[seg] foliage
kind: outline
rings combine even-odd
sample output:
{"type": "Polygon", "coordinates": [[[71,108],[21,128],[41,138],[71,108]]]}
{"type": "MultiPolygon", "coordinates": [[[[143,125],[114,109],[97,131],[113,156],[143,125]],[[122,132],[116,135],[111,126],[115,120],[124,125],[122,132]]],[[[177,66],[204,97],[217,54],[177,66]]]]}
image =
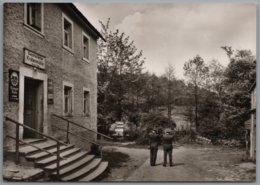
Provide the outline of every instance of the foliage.
{"type": "Polygon", "coordinates": [[[185,63],[183,68],[184,70],[184,74],[187,78],[188,79],[188,83],[190,83],[192,88],[193,88],[192,93],[194,97],[195,116],[195,129],[196,131],[199,126],[198,112],[199,96],[199,88],[201,88],[205,87],[207,76],[208,78],[208,73],[209,69],[208,68],[205,64],[203,59],[198,55],[197,56],[190,60],[186,62],[185,63]]]}
{"type": "Polygon", "coordinates": [[[148,135],[151,131],[154,128],[158,130],[159,134],[162,134],[165,129],[168,128],[174,130],[176,126],[176,122],[175,124],[174,120],[170,119],[166,116],[159,112],[150,112],[152,113],[145,114],[143,115],[140,127],[139,128],[139,132],[140,136],[138,140],[137,141],[138,143],[143,144],[148,143],[149,139],[148,135]]]}
{"type": "Polygon", "coordinates": [[[222,101],[226,103],[223,112],[222,118],[221,120],[225,126],[225,136],[228,138],[235,138],[239,139],[243,138],[244,128],[244,123],[249,117],[248,112],[250,109],[250,95],[249,90],[252,85],[256,79],[256,58],[252,55],[251,51],[245,50],[238,50],[230,55],[230,62],[224,73],[224,78],[223,85],[225,88],[225,95],[222,101]]]}
{"type": "Polygon", "coordinates": [[[102,28],[101,33],[106,41],[99,40],[98,45],[98,104],[98,110],[100,114],[107,115],[113,112],[117,120],[121,120],[124,115],[128,110],[131,106],[133,97],[137,96],[135,86],[137,86],[139,82],[139,77],[141,73],[144,60],[142,57],[142,51],[138,51],[132,40],[131,42],[129,36],[126,36],[124,32],[121,33],[119,30],[113,31],[109,28],[110,20],[109,18],[106,24],[100,22],[102,28]]]}

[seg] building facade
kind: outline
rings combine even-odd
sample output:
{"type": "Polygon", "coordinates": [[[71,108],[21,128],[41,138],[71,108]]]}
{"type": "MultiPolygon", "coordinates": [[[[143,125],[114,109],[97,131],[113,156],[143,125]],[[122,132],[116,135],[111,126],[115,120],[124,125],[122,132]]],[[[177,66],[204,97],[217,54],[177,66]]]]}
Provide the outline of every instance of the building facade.
{"type": "MultiPolygon", "coordinates": [[[[55,114],[80,124],[93,130],[97,130],[97,39],[102,37],[100,34],[78,10],[73,4],[67,3],[6,3],[4,6],[4,57],[3,61],[4,69],[4,115],[41,132],[57,138],[63,138],[65,133],[61,131],[66,127],[66,122],[52,115],[55,114]]],[[[4,147],[11,148],[14,146],[12,140],[6,137],[8,135],[15,136],[15,125],[4,119],[4,147]]],[[[19,139],[35,138],[41,137],[20,126],[19,133],[19,139]]],[[[88,140],[95,140],[96,136],[81,129],[75,127],[70,129],[76,135],[84,133],[88,135],[88,140]]]]}
{"type": "Polygon", "coordinates": [[[256,160],[256,81],[251,88],[250,90],[251,96],[251,109],[250,114],[251,112],[250,127],[250,148],[249,152],[250,158],[251,159],[254,161],[256,160]]]}

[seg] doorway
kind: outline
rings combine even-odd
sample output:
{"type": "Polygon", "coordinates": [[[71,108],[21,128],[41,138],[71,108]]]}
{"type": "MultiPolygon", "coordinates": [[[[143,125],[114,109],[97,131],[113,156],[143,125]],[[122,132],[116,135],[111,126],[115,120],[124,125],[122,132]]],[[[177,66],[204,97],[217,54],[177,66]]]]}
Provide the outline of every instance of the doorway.
{"type": "MultiPolygon", "coordinates": [[[[40,132],[43,132],[43,81],[34,79],[33,78],[25,77],[24,80],[24,124],[40,132]]],[[[41,136],[28,129],[24,128],[23,137],[24,138],[37,138],[41,137],[41,136]]]]}

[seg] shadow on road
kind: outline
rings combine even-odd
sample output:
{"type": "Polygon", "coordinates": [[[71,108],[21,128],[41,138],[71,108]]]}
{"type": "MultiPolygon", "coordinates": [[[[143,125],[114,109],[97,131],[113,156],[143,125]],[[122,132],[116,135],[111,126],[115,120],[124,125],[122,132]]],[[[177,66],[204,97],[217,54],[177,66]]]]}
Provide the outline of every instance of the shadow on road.
{"type": "Polygon", "coordinates": [[[186,165],[184,163],[174,163],[173,166],[179,166],[186,165]]]}
{"type": "MultiPolygon", "coordinates": [[[[183,163],[174,163],[172,167],[177,166],[186,165],[183,163]]],[[[164,162],[162,162],[155,165],[156,166],[160,166],[161,165],[162,167],[163,163],[164,162]]]]}

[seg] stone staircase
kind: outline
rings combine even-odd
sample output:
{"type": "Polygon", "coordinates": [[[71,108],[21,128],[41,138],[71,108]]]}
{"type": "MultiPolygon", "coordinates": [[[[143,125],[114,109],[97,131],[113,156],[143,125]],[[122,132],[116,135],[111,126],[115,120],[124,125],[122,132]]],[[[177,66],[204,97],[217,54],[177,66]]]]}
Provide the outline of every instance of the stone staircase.
{"type": "MultiPolygon", "coordinates": [[[[63,181],[91,181],[95,179],[105,171],[108,166],[108,162],[104,161],[100,158],[92,154],[88,151],[81,150],[73,145],[60,145],[60,157],[62,157],[60,160],[60,179],[57,178],[57,157],[50,154],[50,153],[57,154],[57,146],[55,141],[44,139],[31,139],[25,141],[39,148],[47,150],[49,153],[41,150],[31,146],[25,145],[20,146],[19,151],[21,164],[31,166],[42,169],[44,171],[44,175],[39,179],[35,179],[35,181],[50,181],[54,180],[63,181]]],[[[9,151],[10,153],[14,153],[16,151],[9,151]]]]}

